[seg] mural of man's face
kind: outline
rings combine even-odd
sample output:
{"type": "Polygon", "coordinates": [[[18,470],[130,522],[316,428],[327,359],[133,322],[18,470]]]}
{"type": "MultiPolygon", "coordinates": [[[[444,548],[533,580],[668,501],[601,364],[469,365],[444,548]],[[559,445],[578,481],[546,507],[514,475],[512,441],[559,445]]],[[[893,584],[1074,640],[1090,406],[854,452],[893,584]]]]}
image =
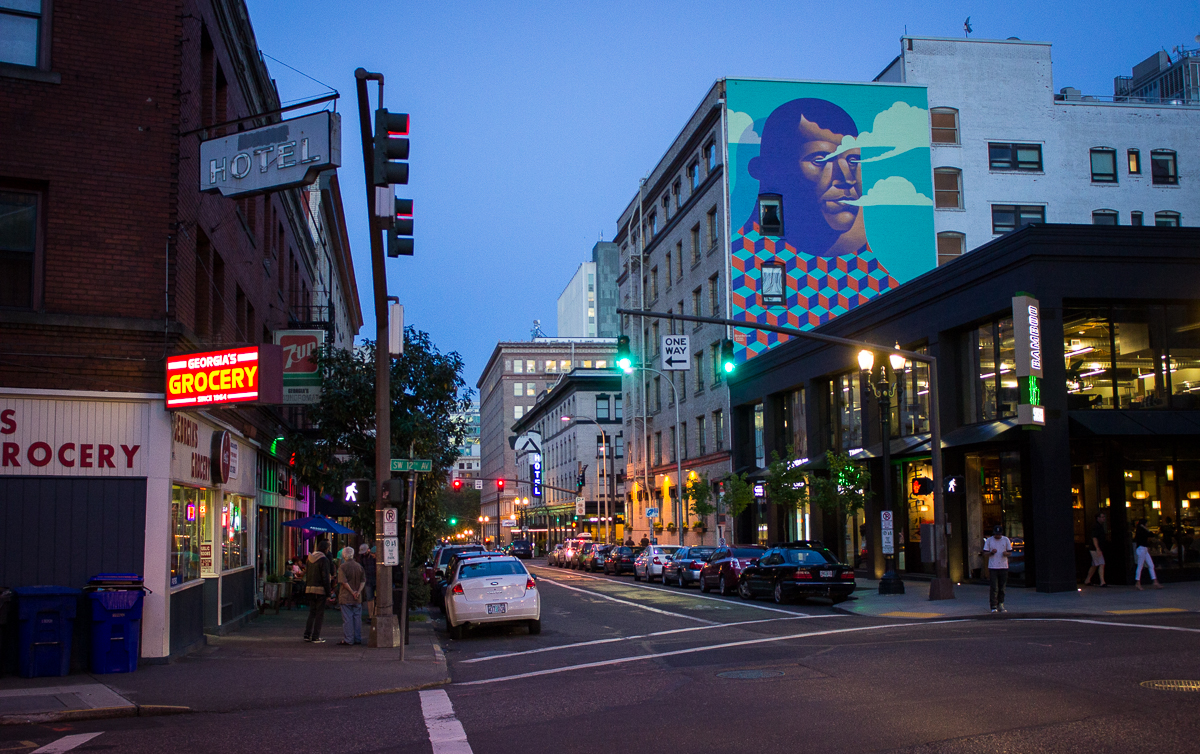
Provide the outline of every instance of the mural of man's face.
{"type": "Polygon", "coordinates": [[[832,229],[839,232],[849,231],[858,217],[859,207],[844,202],[858,199],[861,195],[860,150],[854,149],[842,153],[831,159],[827,159],[841,143],[843,135],[825,129],[801,116],[798,132],[801,139],[799,165],[800,171],[806,180],[813,184],[814,197],[825,220],[832,229]]]}

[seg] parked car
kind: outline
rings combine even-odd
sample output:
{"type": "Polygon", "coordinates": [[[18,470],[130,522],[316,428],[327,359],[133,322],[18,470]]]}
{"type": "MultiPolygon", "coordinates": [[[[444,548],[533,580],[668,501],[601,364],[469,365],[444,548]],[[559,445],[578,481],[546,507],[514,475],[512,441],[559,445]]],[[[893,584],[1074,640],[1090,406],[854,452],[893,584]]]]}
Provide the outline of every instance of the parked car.
{"type": "Polygon", "coordinates": [[[702,569],[709,556],[717,549],[712,546],[683,547],[674,554],[670,561],[663,566],[662,581],[665,585],[669,583],[684,588],[690,583],[698,581],[702,569]]]}
{"type": "Polygon", "coordinates": [[[822,543],[815,541],[799,541],[771,548],[760,556],[756,562],[743,569],[738,582],[739,596],[748,600],[767,595],[780,604],[799,598],[814,596],[828,597],[836,604],[848,598],[855,588],[854,572],[852,566],[841,563],[822,543]]]}
{"type": "Polygon", "coordinates": [[[603,569],[606,574],[620,575],[626,572],[634,573],[634,561],[645,548],[639,547],[615,546],[606,553],[603,569]]]}
{"type": "Polygon", "coordinates": [[[591,542],[582,542],[576,550],[569,565],[574,570],[580,570],[586,567],[585,563],[590,554],[599,544],[591,542]]]}
{"type": "Polygon", "coordinates": [[[504,622],[524,622],[531,634],[540,634],[540,599],[535,580],[519,559],[501,554],[490,554],[483,557],[468,557],[457,564],[447,585],[446,600],[446,619],[451,639],[463,639],[469,625],[504,622]]]}
{"type": "Polygon", "coordinates": [[[457,551],[451,554],[443,574],[434,585],[434,590],[437,596],[436,604],[444,610],[444,597],[446,585],[450,581],[450,576],[455,570],[461,561],[474,557],[489,556],[499,556],[505,554],[499,551],[478,550],[473,549],[457,551]]]}
{"type": "Polygon", "coordinates": [[[505,547],[505,552],[511,556],[523,559],[529,559],[533,557],[533,543],[527,540],[515,540],[505,547]]]}
{"type": "Polygon", "coordinates": [[[634,580],[639,582],[643,578],[651,582],[656,576],[661,578],[664,565],[672,558],[674,553],[682,548],[676,545],[651,545],[634,560],[634,580]]]}
{"type": "Polygon", "coordinates": [[[587,541],[578,539],[569,539],[564,542],[564,549],[557,565],[560,567],[573,567],[574,559],[581,548],[587,541]]]}
{"type": "Polygon", "coordinates": [[[437,605],[442,606],[442,596],[441,589],[446,579],[447,568],[453,556],[461,552],[479,552],[484,551],[483,545],[473,544],[471,545],[445,545],[435,550],[433,557],[426,565],[426,578],[431,590],[431,601],[437,605]]]}
{"type": "Polygon", "coordinates": [[[547,554],[547,566],[558,566],[566,546],[562,543],[554,544],[547,554]]]}
{"type": "Polygon", "coordinates": [[[586,551],[586,554],[580,556],[580,569],[594,573],[600,571],[603,567],[605,557],[612,548],[612,545],[596,544],[586,551]]]}
{"type": "Polygon", "coordinates": [[[706,593],[715,588],[721,595],[732,595],[736,589],[741,572],[754,560],[762,555],[767,549],[761,546],[742,546],[730,547],[719,547],[712,553],[702,569],[699,580],[701,592],[706,593]]]}

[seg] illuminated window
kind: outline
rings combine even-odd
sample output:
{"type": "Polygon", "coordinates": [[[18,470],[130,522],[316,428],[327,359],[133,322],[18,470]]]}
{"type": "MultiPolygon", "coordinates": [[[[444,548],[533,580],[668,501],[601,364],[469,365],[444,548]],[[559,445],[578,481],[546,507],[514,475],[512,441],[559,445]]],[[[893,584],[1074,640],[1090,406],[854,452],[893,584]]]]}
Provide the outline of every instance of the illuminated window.
{"type": "Polygon", "coordinates": [[[1141,174],[1140,150],[1136,149],[1130,149],[1127,151],[1128,171],[1131,174],[1141,174]]]}

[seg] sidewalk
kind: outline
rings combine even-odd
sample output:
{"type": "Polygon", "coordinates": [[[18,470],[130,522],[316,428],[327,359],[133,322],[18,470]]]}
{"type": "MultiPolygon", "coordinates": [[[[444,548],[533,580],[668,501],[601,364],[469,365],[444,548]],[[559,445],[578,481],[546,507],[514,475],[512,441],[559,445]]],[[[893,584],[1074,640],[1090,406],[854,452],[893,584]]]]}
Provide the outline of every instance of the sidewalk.
{"type": "MultiPolygon", "coordinates": [[[[307,610],[294,610],[260,616],[234,635],[207,637],[208,647],[165,665],[141,665],[135,673],[27,679],[9,676],[0,678],[0,724],[10,724],[189,712],[216,712],[283,706],[310,701],[399,692],[449,683],[446,661],[430,619],[412,622],[405,663],[399,662],[399,648],[340,647],[341,623],[338,611],[327,611],[323,634],[327,644],[310,644],[302,641],[307,610]]],[[[370,627],[364,625],[364,640],[370,627]]]]}
{"type": "MultiPolygon", "coordinates": [[[[1006,592],[1007,613],[999,615],[1010,618],[1024,617],[1077,616],[1115,618],[1121,616],[1194,612],[1200,610],[1200,582],[1167,583],[1160,591],[1144,583],[1144,591],[1137,591],[1134,586],[1081,587],[1081,591],[1041,593],[1032,588],[1009,586],[1006,592]]],[[[928,597],[930,581],[924,580],[906,580],[904,595],[878,595],[878,581],[859,578],[854,596],[834,608],[839,611],[855,615],[911,619],[937,619],[991,616],[989,604],[989,586],[977,584],[962,584],[955,587],[955,600],[930,601],[928,597]]]]}

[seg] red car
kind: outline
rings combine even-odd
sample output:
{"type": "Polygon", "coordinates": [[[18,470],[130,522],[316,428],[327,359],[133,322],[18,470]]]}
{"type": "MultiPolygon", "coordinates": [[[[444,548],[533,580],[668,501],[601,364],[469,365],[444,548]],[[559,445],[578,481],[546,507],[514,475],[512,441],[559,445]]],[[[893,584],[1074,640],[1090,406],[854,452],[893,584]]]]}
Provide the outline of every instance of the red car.
{"type": "Polygon", "coordinates": [[[721,595],[732,595],[736,590],[742,571],[761,556],[766,551],[766,547],[758,546],[719,547],[708,559],[701,570],[699,580],[701,592],[706,593],[715,588],[721,595]]]}

